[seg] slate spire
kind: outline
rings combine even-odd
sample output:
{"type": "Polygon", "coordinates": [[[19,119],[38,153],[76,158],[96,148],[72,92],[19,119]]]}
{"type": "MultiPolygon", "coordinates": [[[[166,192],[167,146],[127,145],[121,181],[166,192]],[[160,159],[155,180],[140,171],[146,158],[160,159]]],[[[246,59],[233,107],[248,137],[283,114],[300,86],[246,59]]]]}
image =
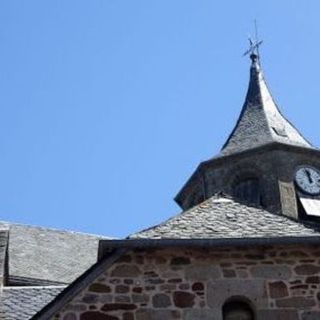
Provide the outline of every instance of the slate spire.
{"type": "Polygon", "coordinates": [[[314,148],[311,145],[285,117],[280,112],[268,88],[262,72],[259,60],[259,56],[253,51],[250,56],[251,60],[250,75],[248,90],[243,107],[235,127],[228,138],[221,151],[221,155],[227,155],[243,151],[274,142],[310,148],[314,148]]]}

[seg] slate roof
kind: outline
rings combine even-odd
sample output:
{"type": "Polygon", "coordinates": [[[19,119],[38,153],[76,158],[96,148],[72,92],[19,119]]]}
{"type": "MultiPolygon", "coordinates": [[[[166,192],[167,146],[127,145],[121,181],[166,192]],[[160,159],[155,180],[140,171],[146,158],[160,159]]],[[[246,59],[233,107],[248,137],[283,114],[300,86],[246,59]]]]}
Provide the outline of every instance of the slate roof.
{"type": "Polygon", "coordinates": [[[203,248],[207,246],[212,246],[217,242],[221,244],[221,240],[230,240],[226,245],[239,245],[239,239],[251,239],[256,243],[251,245],[257,245],[259,238],[261,245],[265,244],[263,240],[273,239],[285,243],[297,243],[319,245],[320,239],[320,233],[311,227],[285,217],[271,213],[260,208],[240,203],[225,195],[216,195],[202,203],[158,225],[134,234],[123,240],[104,240],[100,242],[101,255],[99,261],[65,289],[50,303],[34,315],[32,319],[51,319],[66,303],[74,298],[86,287],[131,248],[149,248],[170,246],[178,248],[182,246],[199,245],[203,248]],[[293,239],[293,242],[287,241],[293,239]]]}
{"type": "Polygon", "coordinates": [[[256,55],[251,55],[252,63],[250,71],[250,78],[249,85],[245,101],[240,115],[235,127],[223,147],[221,151],[220,155],[227,155],[239,152],[275,142],[303,147],[312,148],[312,146],[280,112],[268,88],[261,69],[256,55]]]}
{"type": "Polygon", "coordinates": [[[1,286],[5,275],[7,270],[6,269],[7,265],[6,262],[6,257],[8,241],[9,230],[7,229],[0,229],[0,286],[1,286]]]}
{"type": "Polygon", "coordinates": [[[98,241],[104,237],[75,232],[59,230],[5,222],[0,222],[0,228],[9,228],[9,282],[17,284],[29,284],[33,285],[54,283],[59,284],[70,283],[97,261],[98,241]]]}
{"type": "Polygon", "coordinates": [[[0,301],[0,320],[25,320],[29,319],[36,313],[55,298],[65,287],[63,286],[54,286],[50,287],[3,287],[2,289],[0,301]]]}
{"type": "Polygon", "coordinates": [[[225,196],[215,196],[200,204],[158,225],[134,234],[129,237],[131,239],[216,239],[249,238],[257,238],[294,237],[319,236],[320,232],[311,227],[290,219],[284,216],[271,213],[261,208],[243,204],[225,196]]]}

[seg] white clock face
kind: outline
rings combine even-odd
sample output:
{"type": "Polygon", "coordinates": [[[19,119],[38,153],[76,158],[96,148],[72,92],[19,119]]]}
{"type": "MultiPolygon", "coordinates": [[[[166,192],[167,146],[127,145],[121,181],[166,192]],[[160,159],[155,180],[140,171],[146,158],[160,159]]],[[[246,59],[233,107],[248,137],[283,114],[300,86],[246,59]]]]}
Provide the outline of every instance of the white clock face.
{"type": "Polygon", "coordinates": [[[312,195],[316,195],[320,194],[320,173],[317,169],[307,166],[303,166],[305,167],[300,167],[296,172],[295,177],[295,181],[300,190],[308,194],[312,195]]]}

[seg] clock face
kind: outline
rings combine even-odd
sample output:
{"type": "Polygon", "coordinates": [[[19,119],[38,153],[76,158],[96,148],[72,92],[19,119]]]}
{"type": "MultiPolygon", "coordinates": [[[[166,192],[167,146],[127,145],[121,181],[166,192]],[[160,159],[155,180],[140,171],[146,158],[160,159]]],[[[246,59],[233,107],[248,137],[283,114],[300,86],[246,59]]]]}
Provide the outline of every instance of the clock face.
{"type": "Polygon", "coordinates": [[[308,166],[303,166],[305,167],[300,167],[296,172],[295,177],[295,181],[300,190],[308,194],[312,195],[316,195],[320,194],[320,172],[316,169],[312,167],[308,166]]]}

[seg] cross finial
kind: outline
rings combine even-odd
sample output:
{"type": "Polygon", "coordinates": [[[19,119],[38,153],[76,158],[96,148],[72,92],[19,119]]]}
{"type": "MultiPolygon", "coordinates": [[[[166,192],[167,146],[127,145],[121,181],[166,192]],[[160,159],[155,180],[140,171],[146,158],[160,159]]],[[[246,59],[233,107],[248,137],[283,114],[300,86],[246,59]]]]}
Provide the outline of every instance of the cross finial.
{"type": "Polygon", "coordinates": [[[259,61],[259,47],[263,42],[263,41],[258,39],[258,35],[257,26],[256,20],[254,20],[255,30],[255,35],[254,39],[251,37],[249,37],[249,49],[245,52],[244,52],[243,56],[250,54],[250,57],[254,63],[258,58],[259,61]]]}

